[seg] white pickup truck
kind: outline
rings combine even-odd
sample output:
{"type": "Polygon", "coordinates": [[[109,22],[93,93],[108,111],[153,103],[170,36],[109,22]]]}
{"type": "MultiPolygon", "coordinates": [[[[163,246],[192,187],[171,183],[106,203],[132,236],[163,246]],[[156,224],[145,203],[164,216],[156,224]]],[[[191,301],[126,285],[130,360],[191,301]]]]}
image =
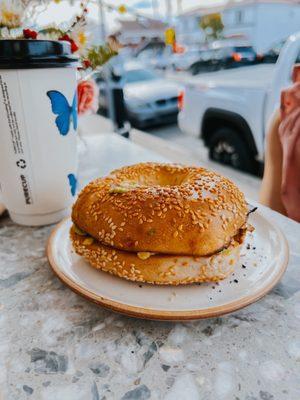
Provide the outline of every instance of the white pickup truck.
{"type": "Polygon", "coordinates": [[[235,69],[202,74],[185,82],[185,89],[182,102],[182,108],[178,117],[178,122],[181,130],[189,134],[202,138],[209,149],[209,155],[211,159],[251,173],[257,173],[258,167],[264,160],[264,146],[267,124],[273,111],[279,107],[281,89],[291,84],[293,65],[300,62],[300,32],[289,37],[282,49],[276,64],[263,64],[235,69]]]}

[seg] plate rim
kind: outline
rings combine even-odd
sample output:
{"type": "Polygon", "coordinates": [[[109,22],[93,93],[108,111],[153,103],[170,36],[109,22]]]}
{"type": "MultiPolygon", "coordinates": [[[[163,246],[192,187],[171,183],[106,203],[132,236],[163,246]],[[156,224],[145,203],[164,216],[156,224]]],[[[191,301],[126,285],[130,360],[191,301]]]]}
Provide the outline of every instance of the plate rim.
{"type": "MultiPolygon", "coordinates": [[[[268,220],[267,221],[275,230],[282,242],[284,249],[284,258],[282,264],[277,273],[267,286],[264,287],[255,294],[246,296],[241,299],[230,302],[220,306],[211,307],[205,309],[177,311],[156,310],[154,309],[135,306],[118,302],[96,294],[84,288],[66,275],[55,261],[54,254],[53,245],[56,235],[59,230],[67,221],[71,221],[71,217],[67,217],[55,226],[51,232],[47,242],[46,251],[47,258],[51,268],[57,277],[68,287],[77,294],[94,303],[104,308],[128,316],[142,319],[172,321],[179,321],[203,319],[217,317],[234,312],[256,302],[266,295],[281,279],[287,268],[289,260],[289,246],[286,237],[278,226],[272,222],[268,220]]],[[[258,211],[260,217],[266,220],[264,215],[258,211]]]]}

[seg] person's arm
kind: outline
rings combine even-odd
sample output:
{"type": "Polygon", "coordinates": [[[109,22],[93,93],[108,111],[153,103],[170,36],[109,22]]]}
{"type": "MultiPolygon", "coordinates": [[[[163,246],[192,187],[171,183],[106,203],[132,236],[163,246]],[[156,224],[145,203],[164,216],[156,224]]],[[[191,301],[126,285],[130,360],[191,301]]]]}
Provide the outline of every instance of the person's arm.
{"type": "Polygon", "coordinates": [[[287,214],[281,198],[281,194],[283,154],[280,139],[278,133],[280,122],[280,114],[278,110],[273,116],[269,125],[266,140],[266,144],[265,165],[263,179],[261,187],[259,199],[260,203],[269,207],[274,210],[286,215],[287,214]]]}

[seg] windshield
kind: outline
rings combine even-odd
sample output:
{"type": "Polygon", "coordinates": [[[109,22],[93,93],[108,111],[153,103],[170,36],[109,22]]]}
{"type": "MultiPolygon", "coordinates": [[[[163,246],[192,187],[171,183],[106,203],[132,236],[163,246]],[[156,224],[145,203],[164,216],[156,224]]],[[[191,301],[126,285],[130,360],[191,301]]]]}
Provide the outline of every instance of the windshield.
{"type": "Polygon", "coordinates": [[[155,73],[151,71],[147,70],[139,69],[133,69],[135,70],[130,70],[125,72],[124,76],[126,83],[133,83],[141,81],[148,81],[152,80],[157,79],[157,77],[155,73]]]}

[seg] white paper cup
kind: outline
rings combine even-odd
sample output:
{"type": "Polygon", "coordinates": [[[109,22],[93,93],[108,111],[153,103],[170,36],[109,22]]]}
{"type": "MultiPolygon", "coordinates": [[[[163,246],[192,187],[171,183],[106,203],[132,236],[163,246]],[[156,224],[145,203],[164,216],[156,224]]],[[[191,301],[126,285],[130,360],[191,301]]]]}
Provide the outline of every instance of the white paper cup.
{"type": "Polygon", "coordinates": [[[0,184],[1,188],[0,196],[14,222],[24,225],[41,225],[50,224],[58,221],[68,214],[76,192],[77,160],[76,131],[77,112],[76,97],[76,60],[70,54],[69,45],[65,43],[46,41],[16,41],[11,41],[7,46],[17,46],[13,49],[15,57],[5,61],[6,47],[1,53],[1,40],[0,48],[0,78],[0,184]],[[25,46],[19,57],[17,42],[21,42],[21,47],[25,46]],[[42,50],[37,51],[40,44],[42,50]]]}

